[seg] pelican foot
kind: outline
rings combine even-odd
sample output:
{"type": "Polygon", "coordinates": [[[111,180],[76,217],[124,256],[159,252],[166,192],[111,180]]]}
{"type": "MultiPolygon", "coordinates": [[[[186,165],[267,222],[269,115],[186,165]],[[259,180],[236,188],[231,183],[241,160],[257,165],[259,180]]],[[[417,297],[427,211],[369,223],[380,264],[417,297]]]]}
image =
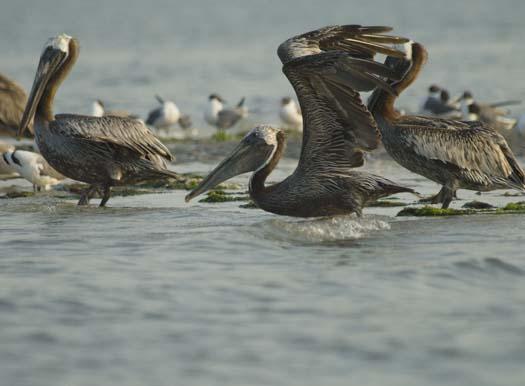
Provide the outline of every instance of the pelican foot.
{"type": "Polygon", "coordinates": [[[88,205],[90,200],[93,196],[93,195],[98,189],[95,185],[90,185],[89,187],[82,192],[81,196],[77,205],[80,206],[88,205]]]}
{"type": "Polygon", "coordinates": [[[100,207],[105,207],[106,204],[110,197],[111,191],[111,186],[105,186],[103,191],[103,195],[102,199],[100,203],[100,207]]]}

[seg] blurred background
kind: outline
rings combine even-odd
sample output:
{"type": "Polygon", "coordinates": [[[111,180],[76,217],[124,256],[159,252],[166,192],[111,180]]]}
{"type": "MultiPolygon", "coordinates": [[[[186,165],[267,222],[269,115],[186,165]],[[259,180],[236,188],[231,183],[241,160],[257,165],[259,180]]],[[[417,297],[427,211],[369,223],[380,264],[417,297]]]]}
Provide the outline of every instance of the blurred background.
{"type": "Polygon", "coordinates": [[[252,111],[251,121],[277,122],[280,97],[294,94],[282,71],[276,52],[277,46],[290,36],[330,24],[388,25],[395,28],[395,32],[423,43],[429,50],[429,62],[420,79],[401,98],[399,105],[415,111],[430,82],[437,83],[450,89],[453,95],[469,88],[479,100],[520,99],[524,97],[523,87],[525,52],[523,48],[525,3],[521,0],[487,1],[456,1],[386,0],[362,1],[343,0],[325,1],[300,0],[286,1],[198,0],[194,1],[158,0],[148,1],[126,0],[46,0],[2,1],[0,16],[0,47],[2,54],[0,71],[21,83],[26,90],[30,88],[41,49],[47,38],[62,31],[77,37],[82,45],[79,61],[59,92],[55,104],[57,112],[89,113],[93,99],[102,99],[110,109],[125,109],[144,117],[157,104],[153,97],[156,93],[175,102],[182,111],[192,115],[194,123],[205,134],[215,131],[204,123],[202,111],[210,93],[217,92],[233,105],[243,96],[247,96],[247,105],[252,111]]]}

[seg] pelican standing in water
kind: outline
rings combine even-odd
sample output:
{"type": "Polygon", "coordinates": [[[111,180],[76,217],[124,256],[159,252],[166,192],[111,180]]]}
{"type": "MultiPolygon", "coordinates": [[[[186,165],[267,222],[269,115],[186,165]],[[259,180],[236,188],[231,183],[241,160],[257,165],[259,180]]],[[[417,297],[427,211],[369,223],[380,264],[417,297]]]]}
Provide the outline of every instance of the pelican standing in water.
{"type": "Polygon", "coordinates": [[[77,40],[64,34],[49,39],[43,49],[28,102],[23,115],[18,134],[23,133],[34,116],[35,125],[35,140],[42,155],[51,166],[66,177],[87,183],[91,185],[82,194],[78,204],[83,205],[87,204],[94,193],[99,190],[103,191],[100,206],[105,206],[110,196],[112,186],[131,184],[148,179],[169,178],[179,178],[177,174],[164,168],[165,162],[172,159],[170,152],[147,128],[142,122],[134,119],[110,116],[96,117],[68,114],[54,115],[52,110],[54,97],[60,85],[72,68],[78,56],[79,45],[77,40]]]}
{"type": "Polygon", "coordinates": [[[40,191],[42,188],[47,191],[53,186],[61,182],[65,177],[51,167],[40,154],[28,151],[20,150],[11,150],[3,153],[2,157],[3,161],[7,164],[21,176],[33,184],[33,191],[40,191]]]}
{"type": "MultiPolygon", "coordinates": [[[[0,75],[0,135],[15,136],[27,101],[27,97],[23,88],[13,81],[1,74],[0,75]]],[[[27,134],[28,137],[33,137],[33,124],[31,122],[27,134]]]]}
{"type": "Polygon", "coordinates": [[[270,126],[264,125],[257,126],[248,133],[229,157],[222,162],[186,197],[187,201],[228,179],[245,172],[254,172],[250,180],[249,191],[254,202],[262,209],[276,214],[301,217],[333,216],[354,213],[360,216],[365,203],[396,193],[414,191],[382,177],[352,169],[364,164],[364,151],[375,149],[379,143],[379,135],[375,121],[360,99],[358,91],[369,91],[377,87],[393,92],[381,76],[395,76],[395,72],[373,60],[376,53],[403,56],[402,52],[392,49],[388,44],[407,41],[402,38],[382,34],[391,30],[387,27],[364,27],[356,25],[327,27],[288,39],[279,46],[278,54],[283,64],[283,71],[293,86],[298,97],[304,119],[303,142],[299,163],[294,173],[281,182],[270,186],[265,186],[265,180],[276,166],[283,153],[285,142],[284,132],[270,126]]]}
{"type": "Polygon", "coordinates": [[[388,56],[385,63],[397,73],[405,73],[401,80],[393,80],[389,82],[395,93],[387,93],[378,87],[369,99],[368,108],[373,114],[380,128],[385,149],[400,165],[443,186],[440,192],[432,198],[432,203],[441,203],[443,208],[448,208],[458,189],[481,191],[510,188],[523,191],[525,187],[525,175],[504,138],[493,129],[480,122],[467,122],[423,116],[400,115],[394,107],[396,97],[415,81],[427,59],[427,52],[421,44],[411,42],[406,44],[406,57],[401,59],[388,56]]]}

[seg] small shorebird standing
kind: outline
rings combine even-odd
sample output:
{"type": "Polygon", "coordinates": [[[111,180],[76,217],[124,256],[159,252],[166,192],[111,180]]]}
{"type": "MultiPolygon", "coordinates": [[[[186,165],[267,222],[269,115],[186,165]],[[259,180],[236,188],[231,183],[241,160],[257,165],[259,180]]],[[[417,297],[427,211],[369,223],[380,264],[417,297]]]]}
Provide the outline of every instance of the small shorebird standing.
{"type": "Polygon", "coordinates": [[[47,191],[53,186],[61,182],[65,177],[52,168],[40,154],[28,151],[20,150],[13,150],[2,153],[2,157],[5,163],[7,164],[21,176],[33,184],[33,191],[40,191],[42,188],[47,191]]]}
{"type": "Polygon", "coordinates": [[[225,130],[232,127],[242,119],[248,116],[248,111],[246,107],[244,107],[245,98],[243,97],[235,107],[231,108],[224,108],[224,100],[218,94],[211,94],[208,99],[208,104],[205,110],[204,115],[206,122],[220,130],[225,130]]]}
{"type": "Polygon", "coordinates": [[[292,98],[288,97],[283,97],[281,100],[281,106],[279,114],[281,120],[286,126],[298,131],[302,131],[303,119],[300,107],[297,104],[292,98]]]}

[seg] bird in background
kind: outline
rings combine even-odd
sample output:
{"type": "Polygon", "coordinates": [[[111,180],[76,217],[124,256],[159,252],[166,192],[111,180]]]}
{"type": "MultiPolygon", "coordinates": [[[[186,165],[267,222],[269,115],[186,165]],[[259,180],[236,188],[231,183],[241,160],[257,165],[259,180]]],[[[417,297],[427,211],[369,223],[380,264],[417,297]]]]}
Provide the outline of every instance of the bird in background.
{"type": "Polygon", "coordinates": [[[53,186],[59,183],[66,178],[50,166],[40,154],[23,150],[11,150],[3,153],[2,156],[3,161],[17,173],[22,177],[33,184],[33,190],[35,191],[43,189],[47,191],[53,186]]]}
{"type": "Polygon", "coordinates": [[[162,129],[166,130],[177,123],[178,123],[181,116],[180,110],[174,102],[169,100],[165,100],[158,95],[156,95],[155,98],[159,102],[160,106],[150,111],[146,120],[146,124],[154,127],[157,129],[162,129]]]}
{"type": "Polygon", "coordinates": [[[474,121],[478,120],[499,131],[513,130],[517,123],[517,119],[509,117],[510,111],[504,106],[516,105],[521,103],[521,101],[515,100],[511,100],[493,103],[482,103],[475,101],[473,94],[469,91],[465,91],[460,99],[461,106],[461,110],[463,114],[463,119],[469,121],[474,121]]]}
{"type": "Polygon", "coordinates": [[[303,119],[300,107],[295,101],[295,100],[289,97],[283,97],[281,100],[281,104],[279,114],[280,118],[282,122],[285,126],[298,131],[302,131],[303,125],[303,119]]]}
{"type": "Polygon", "coordinates": [[[459,103],[451,101],[449,92],[440,86],[433,84],[428,88],[428,95],[424,101],[421,108],[420,113],[426,115],[447,118],[461,118],[461,112],[459,108],[459,103]]]}
{"type": "Polygon", "coordinates": [[[92,111],[91,115],[95,117],[111,116],[122,117],[127,117],[135,119],[139,119],[138,115],[136,115],[124,110],[106,110],[105,105],[99,98],[92,103],[92,111]]]}
{"type": "Polygon", "coordinates": [[[247,108],[244,106],[245,100],[243,96],[236,106],[232,108],[224,108],[224,99],[217,94],[211,94],[208,99],[208,103],[204,112],[204,117],[207,123],[215,127],[220,130],[225,130],[232,127],[242,119],[247,117],[249,113],[247,108]]]}

